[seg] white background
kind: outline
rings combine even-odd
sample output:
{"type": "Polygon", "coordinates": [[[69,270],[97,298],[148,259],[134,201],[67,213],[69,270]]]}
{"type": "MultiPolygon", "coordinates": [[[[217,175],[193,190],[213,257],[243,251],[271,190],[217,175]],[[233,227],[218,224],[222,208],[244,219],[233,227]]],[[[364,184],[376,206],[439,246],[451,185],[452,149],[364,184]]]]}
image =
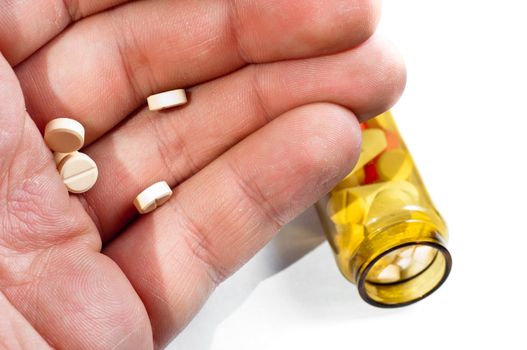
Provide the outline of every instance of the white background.
{"type": "Polygon", "coordinates": [[[198,350],[275,349],[382,349],[433,349],[458,348],[527,349],[527,181],[526,177],[527,127],[527,6],[521,1],[400,1],[385,1],[381,29],[402,51],[408,67],[408,81],[406,93],[394,110],[397,122],[433,199],[449,225],[451,237],[449,244],[454,260],[453,270],[445,285],[430,297],[412,306],[394,310],[378,309],[365,304],[359,297],[355,287],[340,276],[312,209],[288,226],[253,260],[217,290],[194,321],[171,345],[170,349],[198,350]]]}

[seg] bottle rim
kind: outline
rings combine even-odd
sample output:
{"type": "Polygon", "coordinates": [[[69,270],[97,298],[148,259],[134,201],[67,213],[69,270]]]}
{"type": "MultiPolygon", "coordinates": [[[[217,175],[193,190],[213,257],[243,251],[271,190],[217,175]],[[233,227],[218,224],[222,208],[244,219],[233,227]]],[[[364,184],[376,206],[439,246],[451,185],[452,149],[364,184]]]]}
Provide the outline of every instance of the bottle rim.
{"type": "Polygon", "coordinates": [[[373,259],[359,272],[357,280],[357,286],[362,299],[373,306],[385,308],[393,308],[406,306],[417,302],[429,296],[442,286],[447,279],[451,271],[452,265],[452,258],[449,251],[440,239],[438,234],[437,241],[423,240],[415,240],[398,244],[382,252],[373,259]],[[411,246],[420,246],[424,245],[432,247],[438,251],[434,259],[425,269],[409,279],[404,280],[393,283],[380,285],[375,283],[376,288],[380,288],[407,283],[418,278],[423,278],[423,274],[427,271],[436,263],[444,263],[444,269],[441,277],[434,283],[432,283],[426,292],[417,294],[408,300],[402,300],[401,302],[387,303],[376,300],[367,292],[367,286],[374,284],[367,281],[368,274],[378,261],[387,255],[399,249],[411,246]],[[438,257],[443,261],[438,262],[438,257]]]}

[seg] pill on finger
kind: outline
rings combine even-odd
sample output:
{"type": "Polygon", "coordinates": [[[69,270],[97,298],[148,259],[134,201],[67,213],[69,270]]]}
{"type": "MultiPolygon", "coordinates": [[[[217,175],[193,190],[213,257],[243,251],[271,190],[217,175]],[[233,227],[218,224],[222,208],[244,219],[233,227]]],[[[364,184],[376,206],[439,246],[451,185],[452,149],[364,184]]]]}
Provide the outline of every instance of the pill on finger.
{"type": "Polygon", "coordinates": [[[161,181],[150,186],[141,192],[135,199],[133,203],[139,213],[144,214],[151,212],[162,205],[167,202],[173,193],[169,185],[165,181],[161,181]]]}
{"type": "Polygon", "coordinates": [[[50,121],[46,126],[44,134],[44,138],[46,143],[51,150],[62,153],[70,153],[79,150],[84,144],[85,131],[83,126],[75,120],[67,118],[57,118],[50,121]]]}
{"type": "Polygon", "coordinates": [[[377,171],[379,176],[381,180],[387,181],[394,180],[407,180],[410,176],[413,168],[411,159],[407,152],[401,149],[394,149],[389,151],[384,152],[380,157],[377,163],[377,171]]]}
{"type": "Polygon", "coordinates": [[[98,169],[96,163],[87,155],[76,151],[75,153],[69,154],[62,158],[57,168],[69,192],[78,194],[86,192],[93,187],[97,180],[98,176],[98,169]]]}
{"type": "Polygon", "coordinates": [[[147,100],[150,111],[156,111],[176,107],[187,103],[186,93],[184,89],[177,89],[149,96],[147,100]]]}

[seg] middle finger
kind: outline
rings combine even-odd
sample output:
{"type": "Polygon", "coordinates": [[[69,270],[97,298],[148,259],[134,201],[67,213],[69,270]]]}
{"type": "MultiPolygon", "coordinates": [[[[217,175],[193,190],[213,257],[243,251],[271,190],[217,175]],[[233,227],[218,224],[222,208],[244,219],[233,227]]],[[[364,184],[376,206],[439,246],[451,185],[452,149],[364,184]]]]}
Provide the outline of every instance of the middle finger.
{"type": "Polygon", "coordinates": [[[196,0],[157,0],[133,2],[80,21],[15,69],[26,97],[28,111],[41,131],[48,121],[59,116],[67,116],[79,120],[86,128],[86,143],[95,140],[144,103],[146,96],[158,91],[194,85],[234,71],[249,62],[264,62],[311,56],[340,51],[359,44],[372,34],[378,18],[378,1],[348,0],[307,0],[295,3],[288,0],[261,1],[243,0],[236,1],[196,0]]]}

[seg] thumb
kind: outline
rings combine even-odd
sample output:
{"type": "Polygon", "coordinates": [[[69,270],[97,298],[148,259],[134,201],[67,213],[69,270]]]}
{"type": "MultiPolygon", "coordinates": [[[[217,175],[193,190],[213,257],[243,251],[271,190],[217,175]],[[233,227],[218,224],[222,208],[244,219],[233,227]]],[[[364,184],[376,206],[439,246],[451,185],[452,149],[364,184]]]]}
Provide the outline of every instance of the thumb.
{"type": "Polygon", "coordinates": [[[0,156],[0,175],[5,173],[14,156],[20,142],[23,132],[26,116],[26,112],[24,100],[21,88],[17,78],[14,72],[2,54],[0,52],[0,156]]]}

